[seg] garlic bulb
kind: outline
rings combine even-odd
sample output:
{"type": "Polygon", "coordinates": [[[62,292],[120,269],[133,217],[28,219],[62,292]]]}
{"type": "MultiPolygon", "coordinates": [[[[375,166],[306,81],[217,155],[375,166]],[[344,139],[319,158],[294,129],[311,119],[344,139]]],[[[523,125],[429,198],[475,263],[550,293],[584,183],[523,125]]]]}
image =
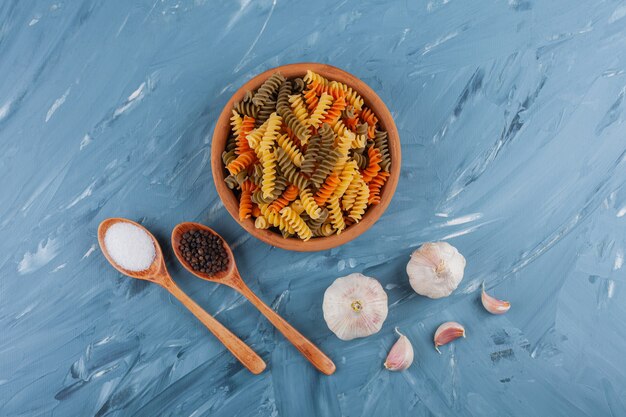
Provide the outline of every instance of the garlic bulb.
{"type": "Polygon", "coordinates": [[[407,272],[412,288],[419,294],[435,299],[447,296],[456,289],[463,277],[466,261],[456,248],[446,242],[436,242],[434,243],[426,243],[412,253],[411,258],[407,266],[407,272]]]}
{"type": "Polygon", "coordinates": [[[497,299],[493,297],[486,293],[485,289],[485,285],[483,281],[482,286],[481,301],[485,309],[490,313],[496,315],[504,314],[509,310],[511,306],[509,302],[497,299]]]}
{"type": "Polygon", "coordinates": [[[384,364],[385,368],[391,371],[401,371],[407,369],[412,364],[414,357],[414,352],[411,343],[407,337],[399,332],[398,328],[396,326],[395,331],[400,337],[393,346],[388,355],[384,364]]]}
{"type": "Polygon", "coordinates": [[[439,326],[435,333],[434,338],[434,343],[436,351],[441,354],[439,347],[448,343],[460,337],[466,338],[465,328],[462,325],[456,322],[445,322],[439,326]]]}
{"type": "Polygon", "coordinates": [[[330,330],[334,332],[339,339],[346,340],[368,336],[379,331],[388,315],[387,296],[381,285],[376,279],[365,276],[359,273],[354,273],[344,277],[336,279],[325,291],[323,303],[323,310],[324,318],[330,330]]]}

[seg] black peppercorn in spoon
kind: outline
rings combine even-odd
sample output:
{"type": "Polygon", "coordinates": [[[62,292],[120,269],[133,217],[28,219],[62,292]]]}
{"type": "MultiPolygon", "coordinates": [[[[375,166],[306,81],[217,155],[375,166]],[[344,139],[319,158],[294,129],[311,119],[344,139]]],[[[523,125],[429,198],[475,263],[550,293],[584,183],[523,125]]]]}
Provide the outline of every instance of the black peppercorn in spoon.
{"type": "Polygon", "coordinates": [[[172,232],[171,239],[175,254],[178,259],[188,271],[202,279],[226,285],[236,290],[244,296],[285,336],[318,370],[327,375],[333,374],[336,368],[334,363],[316,346],[294,328],[256,296],[244,282],[237,269],[233,254],[227,243],[216,232],[204,225],[197,223],[185,222],[177,225],[172,232]]]}

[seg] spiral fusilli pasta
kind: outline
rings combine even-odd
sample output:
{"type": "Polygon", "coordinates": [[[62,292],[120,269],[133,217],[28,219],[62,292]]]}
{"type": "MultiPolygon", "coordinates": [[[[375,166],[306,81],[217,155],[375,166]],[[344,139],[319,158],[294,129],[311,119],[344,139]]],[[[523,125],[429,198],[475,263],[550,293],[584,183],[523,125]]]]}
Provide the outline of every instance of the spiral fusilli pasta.
{"type": "Polygon", "coordinates": [[[278,231],[284,238],[294,237],[304,240],[338,234],[362,220],[369,207],[380,203],[383,190],[390,175],[392,161],[388,137],[377,116],[352,87],[308,70],[302,78],[287,79],[279,73],[272,74],[256,91],[247,91],[241,100],[234,104],[230,118],[231,132],[222,155],[224,166],[229,174],[225,178],[225,184],[239,196],[239,220],[243,222],[253,221],[256,228],[278,231]]]}
{"type": "Polygon", "coordinates": [[[280,215],[294,230],[301,239],[305,241],[309,240],[312,236],[312,233],[310,229],[303,220],[294,210],[289,207],[285,207],[280,211],[280,215]]]}
{"type": "Polygon", "coordinates": [[[268,102],[276,93],[281,85],[285,80],[284,76],[277,72],[268,78],[261,86],[254,95],[252,99],[252,103],[257,106],[262,108],[262,106],[268,102]]]}

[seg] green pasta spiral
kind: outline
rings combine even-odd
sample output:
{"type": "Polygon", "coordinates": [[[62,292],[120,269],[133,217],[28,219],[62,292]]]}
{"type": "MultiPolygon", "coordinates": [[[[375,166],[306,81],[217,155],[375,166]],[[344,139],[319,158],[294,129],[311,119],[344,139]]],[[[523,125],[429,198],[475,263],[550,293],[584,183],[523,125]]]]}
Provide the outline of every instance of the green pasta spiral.
{"type": "Polygon", "coordinates": [[[234,110],[241,114],[242,116],[246,116],[251,117],[255,119],[258,117],[259,107],[250,102],[240,101],[234,104],[234,110]]]}
{"type": "Polygon", "coordinates": [[[278,90],[280,86],[285,80],[284,76],[278,72],[275,73],[266,80],[257,91],[252,99],[252,103],[261,108],[269,101],[271,100],[278,90]]]}
{"type": "Polygon", "coordinates": [[[222,160],[225,165],[227,165],[234,160],[237,156],[235,152],[235,149],[233,149],[229,151],[224,151],[222,154],[222,160]]]}
{"type": "Polygon", "coordinates": [[[308,179],[302,175],[282,148],[275,149],[277,161],[281,171],[286,179],[300,189],[303,189],[307,187],[309,183],[308,179]]]}
{"type": "Polygon", "coordinates": [[[290,108],[289,97],[292,93],[291,82],[285,81],[279,86],[276,104],[277,113],[284,117],[281,113],[283,108],[290,108]]]}
{"type": "Polygon", "coordinates": [[[351,150],[351,156],[353,160],[357,163],[358,167],[362,170],[366,168],[368,164],[368,160],[367,156],[362,153],[357,152],[353,150],[352,152],[351,150]]]}
{"type": "Polygon", "coordinates": [[[381,152],[381,167],[383,171],[388,172],[391,164],[388,147],[388,135],[386,131],[375,130],[374,146],[381,152]]]}
{"type": "Polygon", "coordinates": [[[270,99],[271,100],[269,100],[263,104],[263,106],[259,109],[256,121],[257,126],[258,126],[265,122],[270,116],[275,111],[276,103],[275,101],[270,99]]]}
{"type": "Polygon", "coordinates": [[[312,174],[315,169],[317,165],[317,155],[319,151],[321,144],[321,140],[320,136],[316,135],[310,139],[308,146],[304,154],[304,158],[301,167],[301,172],[308,175],[312,174]]]}
{"type": "Polygon", "coordinates": [[[292,80],[292,88],[293,94],[300,94],[304,89],[306,85],[306,84],[302,78],[296,78],[292,80]]]}

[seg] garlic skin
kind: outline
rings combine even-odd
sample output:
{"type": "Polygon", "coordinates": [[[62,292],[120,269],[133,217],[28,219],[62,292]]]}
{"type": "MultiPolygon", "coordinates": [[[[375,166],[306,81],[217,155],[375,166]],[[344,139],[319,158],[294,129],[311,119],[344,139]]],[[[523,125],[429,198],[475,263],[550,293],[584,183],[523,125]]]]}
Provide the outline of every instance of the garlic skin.
{"type": "Polygon", "coordinates": [[[396,326],[395,331],[400,337],[392,347],[384,363],[385,368],[391,371],[401,371],[407,369],[412,364],[414,357],[414,351],[412,345],[409,340],[405,335],[401,334],[396,326]]]}
{"type": "Polygon", "coordinates": [[[435,333],[434,338],[434,343],[436,351],[441,354],[439,347],[448,343],[460,337],[466,337],[465,329],[462,325],[456,322],[445,322],[439,326],[435,333]]]}
{"type": "Polygon", "coordinates": [[[466,261],[456,248],[446,242],[435,242],[433,243],[426,243],[412,253],[411,258],[407,265],[407,273],[409,277],[410,284],[416,293],[435,299],[445,297],[451,294],[458,286],[463,277],[466,261]]]}
{"type": "Polygon", "coordinates": [[[485,309],[490,313],[496,315],[504,314],[509,310],[511,306],[508,301],[500,300],[493,297],[486,293],[485,289],[485,285],[483,281],[482,286],[481,301],[485,309]]]}
{"type": "Polygon", "coordinates": [[[322,306],[324,318],[330,330],[341,340],[350,340],[361,337],[365,337],[378,332],[381,328],[388,314],[387,295],[380,283],[375,279],[358,273],[354,273],[347,276],[338,278],[329,286],[325,292],[322,306]]]}

